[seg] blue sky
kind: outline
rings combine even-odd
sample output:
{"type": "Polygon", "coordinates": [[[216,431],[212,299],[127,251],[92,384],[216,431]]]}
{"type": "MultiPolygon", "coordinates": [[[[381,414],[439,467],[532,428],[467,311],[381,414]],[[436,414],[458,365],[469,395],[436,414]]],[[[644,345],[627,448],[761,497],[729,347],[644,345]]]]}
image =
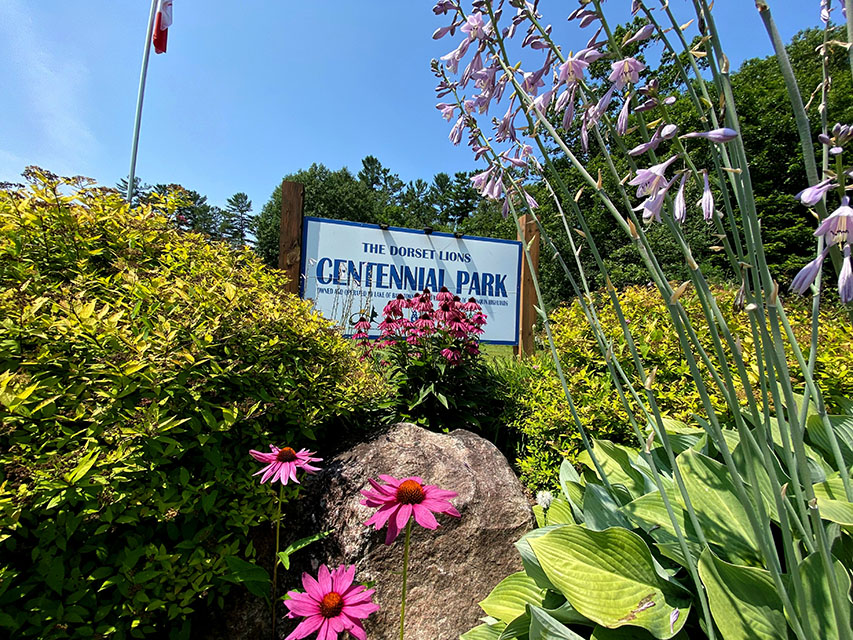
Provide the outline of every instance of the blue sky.
{"type": "MultiPolygon", "coordinates": [[[[356,173],[365,155],[374,155],[406,181],[476,168],[466,147],[454,148],[447,140],[449,127],[436,110],[429,61],[456,47],[449,37],[433,42],[432,32],[447,21],[432,14],[432,2],[315,0],[310,2],[266,1],[176,0],[167,54],[151,56],[136,174],[149,183],[176,182],[207,195],[212,203],[223,205],[231,193],[246,191],[258,211],[282,176],[318,161],[333,169],[347,166],[356,173]]],[[[0,180],[15,180],[26,165],[35,163],[60,174],[83,174],[110,185],[127,174],[142,49],[150,5],[147,0],[88,0],[82,2],[1,0],[0,15],[0,180]]],[[[752,0],[716,0],[715,12],[733,68],[749,57],[769,55],[770,47],[752,0]]],[[[818,23],[818,0],[775,0],[771,5],[786,42],[798,30],[818,23]]],[[[567,50],[582,48],[590,33],[579,35],[565,26],[565,15],[575,4],[544,0],[539,5],[567,50]]],[[[679,10],[686,0],[670,0],[679,10]]],[[[628,0],[609,0],[613,6],[628,0]]]]}

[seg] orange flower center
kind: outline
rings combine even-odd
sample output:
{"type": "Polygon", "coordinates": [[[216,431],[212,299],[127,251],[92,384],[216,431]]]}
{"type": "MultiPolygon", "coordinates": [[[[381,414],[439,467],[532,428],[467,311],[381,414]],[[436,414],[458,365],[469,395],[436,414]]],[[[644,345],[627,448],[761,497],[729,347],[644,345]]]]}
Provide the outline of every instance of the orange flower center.
{"type": "Polygon", "coordinates": [[[296,453],[293,448],[287,447],[282,447],[278,452],[276,458],[277,462],[291,462],[297,459],[296,453]]]}
{"type": "Polygon", "coordinates": [[[341,613],[344,604],[341,596],[336,592],[328,592],[323,598],[320,604],[320,609],[321,615],[325,618],[332,618],[337,616],[341,613]]]}
{"type": "Polygon", "coordinates": [[[396,494],[397,501],[402,504],[420,504],[425,498],[425,493],[421,484],[414,480],[409,479],[401,483],[398,488],[396,494]]]}

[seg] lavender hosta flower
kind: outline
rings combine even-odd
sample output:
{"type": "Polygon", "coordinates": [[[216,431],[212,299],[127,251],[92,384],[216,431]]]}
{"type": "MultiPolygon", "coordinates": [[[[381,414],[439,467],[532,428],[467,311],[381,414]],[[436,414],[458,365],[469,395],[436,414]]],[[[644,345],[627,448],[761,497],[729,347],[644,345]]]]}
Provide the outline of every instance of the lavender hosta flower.
{"type": "Polygon", "coordinates": [[[442,117],[449,122],[452,118],[455,112],[456,106],[455,104],[445,103],[439,103],[436,105],[436,109],[440,110],[442,117]]]}
{"type": "Polygon", "coordinates": [[[851,248],[850,244],[846,244],[844,248],[844,257],[841,271],[839,275],[838,288],[841,302],[845,304],[853,300],[853,266],[851,266],[851,248]]]}
{"type": "Polygon", "coordinates": [[[678,159],[679,155],[674,155],[665,161],[646,169],[639,169],[636,176],[632,180],[628,182],[629,185],[638,187],[636,195],[640,197],[648,195],[654,195],[666,181],[664,176],[665,172],[670,165],[678,159]]]}
{"type": "Polygon", "coordinates": [[[554,109],[559,113],[563,112],[562,127],[565,129],[569,129],[574,118],[576,96],[576,85],[573,85],[570,89],[566,89],[559,95],[554,109]]]}
{"type": "Polygon", "coordinates": [[[482,192],[486,184],[490,178],[494,168],[491,164],[486,170],[480,173],[476,174],[469,179],[472,185],[478,192],[482,192]]]}
{"type": "Polygon", "coordinates": [[[539,206],[535,199],[525,190],[521,190],[525,198],[528,208],[532,210],[538,208],[539,206]]]}
{"type": "Polygon", "coordinates": [[[807,206],[813,206],[821,200],[827,192],[838,186],[830,177],[815,185],[807,188],[796,194],[795,197],[799,199],[801,203],[807,206]]]}
{"type": "Polygon", "coordinates": [[[659,134],[661,139],[668,140],[674,137],[677,133],[678,129],[677,125],[673,124],[667,124],[662,127],[659,134]]]}
{"type": "Polygon", "coordinates": [[[495,136],[497,141],[502,142],[508,140],[517,140],[516,129],[514,125],[514,120],[518,112],[518,108],[514,108],[512,102],[510,102],[509,108],[504,116],[499,123],[495,136]]]}
{"type": "Polygon", "coordinates": [[[673,206],[673,216],[676,222],[683,224],[686,219],[686,205],[684,191],[685,184],[689,174],[685,172],[682,176],[673,206]]]}
{"type": "Polygon", "coordinates": [[[636,113],[640,113],[651,110],[658,106],[658,100],[655,98],[650,98],[645,100],[636,107],[635,110],[636,113]]]}
{"type": "Polygon", "coordinates": [[[676,179],[674,178],[662,186],[654,193],[650,195],[643,203],[633,209],[635,211],[642,211],[643,222],[648,223],[654,220],[661,223],[660,211],[668,191],[676,179]]]}
{"type": "Polygon", "coordinates": [[[626,134],[628,127],[628,119],[631,100],[630,95],[625,97],[624,103],[619,113],[617,120],[617,132],[620,136],[624,136],[626,134]]]}
{"type": "Polygon", "coordinates": [[[584,73],[589,64],[586,60],[580,58],[580,55],[567,58],[565,62],[558,67],[558,84],[566,83],[569,86],[574,86],[583,79],[584,73]]]}
{"type": "Polygon", "coordinates": [[[705,132],[693,132],[681,135],[680,138],[683,139],[702,138],[710,140],[717,143],[724,143],[730,141],[738,136],[738,134],[735,130],[728,128],[721,128],[705,132]]]}
{"type": "Polygon", "coordinates": [[[553,88],[538,96],[532,101],[531,109],[534,109],[544,118],[546,114],[554,95],[555,89],[553,88]]]}
{"type": "Polygon", "coordinates": [[[432,37],[435,41],[442,38],[448,33],[452,35],[458,25],[455,23],[450,25],[436,29],[432,37]]]}
{"type": "Polygon", "coordinates": [[[641,155],[651,150],[656,150],[657,148],[663,140],[659,137],[653,137],[652,139],[635,147],[628,152],[628,155],[632,156],[632,157],[641,155]]]}
{"type": "Polygon", "coordinates": [[[647,67],[633,57],[629,57],[615,62],[611,65],[612,71],[608,79],[619,89],[623,88],[628,83],[636,84],[639,79],[639,73],[647,67]]]}
{"type": "Polygon", "coordinates": [[[702,196],[697,205],[701,207],[705,221],[709,222],[712,220],[714,213],[714,198],[710,188],[708,174],[708,170],[703,170],[704,187],[702,196]]]}
{"type": "Polygon", "coordinates": [[[580,58],[588,64],[591,64],[599,59],[605,55],[599,48],[594,46],[588,45],[588,47],[578,52],[577,57],[580,58]]]}
{"type": "Polygon", "coordinates": [[[448,11],[455,12],[457,8],[456,2],[453,0],[439,0],[433,8],[434,15],[445,15],[448,11]]]}
{"type": "Polygon", "coordinates": [[[465,116],[461,115],[453,126],[449,135],[449,139],[454,145],[458,145],[461,141],[464,128],[464,120],[465,116]]]}
{"type": "Polygon", "coordinates": [[[481,54],[477,52],[466,67],[460,79],[460,85],[464,88],[473,77],[473,75],[483,69],[483,64],[481,54]]]}
{"type": "Polygon", "coordinates": [[[483,14],[476,11],[468,15],[465,23],[461,27],[461,32],[468,34],[469,38],[472,39],[482,40],[486,37],[485,24],[483,20],[483,14]]]}
{"type": "Polygon", "coordinates": [[[458,71],[458,65],[461,60],[466,54],[472,40],[465,38],[460,43],[457,48],[441,57],[441,60],[445,62],[446,66],[451,73],[456,74],[458,71]]]}
{"type": "Polygon", "coordinates": [[[790,286],[791,290],[796,292],[801,295],[805,294],[813,283],[821,269],[823,263],[830,250],[828,245],[818,256],[799,271],[793,280],[790,286]]]}
{"type": "Polygon", "coordinates": [[[814,233],[815,236],[823,236],[829,245],[838,244],[843,244],[848,242],[850,229],[853,228],[853,209],[849,205],[849,197],[845,196],[842,200],[841,204],[835,211],[822,221],[814,233]]]}
{"type": "Polygon", "coordinates": [[[650,24],[646,24],[631,37],[623,42],[623,46],[628,44],[641,42],[646,40],[653,35],[655,29],[654,25],[650,24]]]}

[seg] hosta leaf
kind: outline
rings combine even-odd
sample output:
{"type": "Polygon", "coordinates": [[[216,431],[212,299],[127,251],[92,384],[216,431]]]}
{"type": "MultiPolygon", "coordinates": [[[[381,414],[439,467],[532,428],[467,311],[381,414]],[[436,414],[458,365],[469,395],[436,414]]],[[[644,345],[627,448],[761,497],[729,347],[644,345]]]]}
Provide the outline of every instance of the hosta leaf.
{"type": "MultiPolygon", "coordinates": [[[[842,415],[844,416],[827,416],[839,446],[844,463],[849,468],[853,463],[853,416],[842,415]]],[[[822,450],[827,461],[834,461],[831,444],[822,420],[818,416],[812,415],[807,420],[807,430],[810,441],[816,446],[822,450]]]]}
{"type": "Polygon", "coordinates": [[[486,624],[482,624],[461,635],[459,640],[498,640],[505,627],[505,623],[499,623],[492,625],[486,624]]]}
{"type": "MultiPolygon", "coordinates": [[[[611,484],[621,484],[625,486],[633,498],[644,494],[653,489],[652,480],[636,467],[632,462],[638,455],[638,451],[633,449],[612,443],[606,440],[594,440],[594,452],[598,461],[611,484]]],[[[577,458],[590,468],[594,468],[589,454],[585,451],[577,458]]]]}
{"type": "Polygon", "coordinates": [[[526,534],[514,544],[521,557],[525,572],[540,588],[556,591],[558,590],[550,581],[546,575],[530,545],[530,540],[546,535],[549,532],[567,525],[554,525],[549,527],[542,527],[529,532],[526,534]]]}
{"type": "Polygon", "coordinates": [[[530,622],[530,616],[526,612],[519,616],[507,625],[501,633],[499,640],[512,640],[517,638],[521,639],[528,640],[528,634],[530,622]]]}
{"type": "MultiPolygon", "coordinates": [[[[818,553],[813,553],[798,565],[798,570],[805,597],[806,610],[802,611],[796,598],[792,599],[805,628],[807,624],[815,638],[819,636],[823,640],[835,640],[839,638],[837,622],[833,610],[828,579],[822,563],[818,553]]],[[[851,583],[849,575],[840,562],[835,561],[834,566],[838,588],[843,595],[845,602],[848,606],[842,611],[843,623],[846,629],[850,629],[851,608],[848,595],[851,583]]]]}
{"type": "Polygon", "coordinates": [[[693,450],[688,450],[678,456],[677,463],[698,519],[708,542],[719,547],[726,558],[747,564],[760,565],[760,556],[758,544],[751,529],[746,511],[736,495],[728,470],[721,464],[693,450]]]}
{"type": "Polygon", "coordinates": [[[563,460],[560,467],[560,482],[562,490],[564,496],[571,506],[574,518],[576,522],[583,522],[584,518],[581,506],[583,502],[584,488],[580,481],[580,477],[571,463],[567,460],[563,460]]]}
{"type": "Polygon", "coordinates": [[[585,640],[583,638],[569,629],[543,609],[535,606],[529,606],[530,615],[529,636],[529,640],[585,640]]]}
{"type": "MultiPolygon", "coordinates": [[[[684,556],[679,545],[674,526],[669,516],[660,493],[654,492],[643,496],[622,507],[623,512],[627,515],[633,525],[644,530],[655,542],[659,543],[661,552],[683,566],[687,567],[687,560],[684,556]]],[[[687,513],[673,494],[668,493],[670,503],[682,533],[686,539],[688,548],[694,558],[698,558],[702,550],[693,527],[688,518],[687,513]]]]}
{"type": "Polygon", "coordinates": [[[479,605],[485,613],[508,624],[526,611],[525,607],[529,604],[541,605],[545,597],[545,590],[539,587],[536,582],[522,571],[512,574],[500,582],[479,605]]]}
{"type": "Polygon", "coordinates": [[[609,495],[604,487],[594,484],[589,484],[585,489],[583,507],[585,524],[589,529],[602,530],[615,526],[630,528],[629,522],[621,512],[619,506],[609,495]]]}
{"type": "MultiPolygon", "coordinates": [[[[653,640],[654,636],[643,630],[627,627],[616,629],[609,629],[601,626],[597,626],[590,637],[590,640],[653,640]]],[[[674,640],[687,640],[687,633],[683,630],[674,636],[674,640]]]]}
{"type": "Polygon", "coordinates": [[[833,500],[825,498],[817,498],[817,505],[822,519],[838,523],[844,531],[853,532],[853,504],[844,500],[833,500]]]}
{"type": "Polygon", "coordinates": [[[689,613],[690,602],[689,593],[658,577],[649,548],[638,535],[621,528],[613,528],[600,532],[592,531],[577,525],[568,525],[531,540],[530,544],[547,576],[578,612],[595,622],[610,627],[629,625],[645,628],[661,639],[670,638],[682,627],[689,613]],[[670,630],[670,617],[677,608],[680,614],[670,630]]]}
{"type": "Polygon", "coordinates": [[[707,591],[712,617],[726,640],[788,640],[787,627],[781,601],[769,572],[763,569],[731,564],[716,557],[710,550],[706,549],[700,558],[699,571],[701,579],[707,591]]]}
{"type": "MultiPolygon", "coordinates": [[[[732,456],[736,466],[745,480],[747,477],[747,465],[751,465],[755,471],[765,510],[773,521],[778,523],[779,519],[770,477],[764,463],[749,446],[744,443],[740,443],[732,452],[732,456]]],[[[774,474],[777,471],[773,469],[774,474]]]]}
{"type": "Polygon", "coordinates": [[[571,524],[575,524],[575,520],[573,514],[570,504],[565,500],[561,498],[554,498],[547,511],[546,520],[546,525],[571,524]]]}

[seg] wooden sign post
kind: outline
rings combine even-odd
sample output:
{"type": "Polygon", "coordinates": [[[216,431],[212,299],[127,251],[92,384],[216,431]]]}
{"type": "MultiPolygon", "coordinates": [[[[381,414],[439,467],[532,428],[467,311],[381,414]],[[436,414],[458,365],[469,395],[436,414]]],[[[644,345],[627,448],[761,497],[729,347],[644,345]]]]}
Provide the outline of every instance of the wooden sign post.
{"type": "MultiPolygon", "coordinates": [[[[536,319],[535,305],[537,304],[537,299],[533,281],[533,274],[530,269],[526,258],[522,252],[519,321],[519,344],[514,347],[514,352],[517,357],[533,354],[534,350],[533,329],[536,319]]],[[[517,239],[528,247],[534,270],[538,273],[538,266],[540,242],[536,222],[532,217],[525,214],[519,218],[519,224],[522,232],[517,239]]]]}
{"type": "Polygon", "coordinates": [[[300,291],[300,273],[304,194],[304,185],[296,182],[283,181],[281,188],[281,210],[279,256],[278,267],[288,275],[287,291],[298,295],[300,291]]]}

